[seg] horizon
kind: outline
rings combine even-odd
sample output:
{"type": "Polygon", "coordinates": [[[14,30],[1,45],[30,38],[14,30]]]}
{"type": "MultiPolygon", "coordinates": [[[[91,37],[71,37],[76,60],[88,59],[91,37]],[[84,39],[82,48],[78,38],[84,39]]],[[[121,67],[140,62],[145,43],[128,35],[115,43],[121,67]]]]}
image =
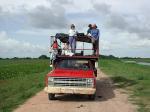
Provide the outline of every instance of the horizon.
{"type": "MultiPolygon", "coordinates": [[[[36,57],[15,57],[17,56],[13,57],[0,57],[0,59],[13,59],[15,58],[22,59],[28,58],[35,59],[33,58],[37,59],[41,56],[43,55],[48,57],[46,58],[50,58],[49,55],[46,55],[42,54],[36,57]]],[[[98,56],[110,57],[108,56],[113,56],[115,58],[140,58],[145,59],[147,58],[139,57],[119,57],[109,54],[111,55],[105,55],[101,54],[98,56]]],[[[148,60],[150,57],[147,57],[148,60]]]]}

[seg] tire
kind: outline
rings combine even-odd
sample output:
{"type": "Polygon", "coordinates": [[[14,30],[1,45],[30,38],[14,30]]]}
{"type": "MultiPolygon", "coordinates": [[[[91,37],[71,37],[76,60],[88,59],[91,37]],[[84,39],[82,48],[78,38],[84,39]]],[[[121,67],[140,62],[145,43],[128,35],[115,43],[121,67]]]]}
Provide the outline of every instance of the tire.
{"type": "Polygon", "coordinates": [[[55,94],[49,93],[48,95],[48,99],[51,100],[55,100],[55,94]]]}
{"type": "Polygon", "coordinates": [[[96,95],[94,94],[90,95],[88,95],[89,100],[95,100],[96,95]]]}

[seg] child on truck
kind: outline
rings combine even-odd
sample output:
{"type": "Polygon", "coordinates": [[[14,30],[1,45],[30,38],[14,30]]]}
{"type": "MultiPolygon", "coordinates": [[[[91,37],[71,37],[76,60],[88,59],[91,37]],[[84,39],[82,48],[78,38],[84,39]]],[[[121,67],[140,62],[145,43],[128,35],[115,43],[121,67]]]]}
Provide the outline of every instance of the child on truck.
{"type": "Polygon", "coordinates": [[[51,46],[49,53],[50,53],[50,67],[52,67],[52,65],[55,59],[56,59],[56,55],[58,54],[58,50],[59,46],[56,38],[51,46]]]}
{"type": "Polygon", "coordinates": [[[72,56],[73,54],[74,53],[70,52],[69,47],[69,42],[65,43],[64,42],[62,49],[63,47],[62,51],[62,55],[67,55],[72,56]]]}

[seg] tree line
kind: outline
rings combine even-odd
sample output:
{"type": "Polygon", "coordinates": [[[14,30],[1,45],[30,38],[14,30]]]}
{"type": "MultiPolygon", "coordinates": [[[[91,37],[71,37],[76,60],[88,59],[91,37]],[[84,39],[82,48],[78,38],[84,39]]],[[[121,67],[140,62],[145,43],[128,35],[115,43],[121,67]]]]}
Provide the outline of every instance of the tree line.
{"type": "MultiPolygon", "coordinates": [[[[120,58],[113,55],[99,55],[99,58],[102,59],[140,59],[140,57],[122,57],[120,58]]],[[[0,58],[1,60],[4,59],[48,59],[50,58],[46,55],[40,55],[40,56],[36,58],[28,57],[22,57],[24,58],[19,57],[7,58],[0,58]]],[[[141,57],[141,59],[142,59],[142,58],[141,57]]]]}

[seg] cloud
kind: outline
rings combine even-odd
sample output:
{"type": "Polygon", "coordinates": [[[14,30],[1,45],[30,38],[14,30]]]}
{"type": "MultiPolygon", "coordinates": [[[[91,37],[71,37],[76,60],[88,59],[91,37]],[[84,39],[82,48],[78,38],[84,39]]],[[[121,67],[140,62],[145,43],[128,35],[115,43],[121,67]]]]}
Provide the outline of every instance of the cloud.
{"type": "Polygon", "coordinates": [[[2,9],[0,5],[0,15],[2,13],[2,9]]]}
{"type": "MultiPolygon", "coordinates": [[[[29,2],[16,2],[16,7],[12,8],[9,7],[8,9],[7,6],[4,12],[3,8],[4,9],[4,5],[3,7],[0,5],[0,20],[4,21],[1,23],[0,21],[0,24],[5,23],[6,25],[7,26],[3,25],[0,26],[6,27],[8,26],[7,23],[8,25],[11,21],[11,25],[12,24],[16,23],[15,26],[13,25],[8,27],[10,27],[21,26],[21,25],[26,28],[28,27],[29,28],[46,29],[63,29],[68,25],[68,21],[65,15],[66,13],[66,11],[65,6],[71,3],[73,3],[69,0],[65,0],[67,1],[62,0],[58,1],[50,0],[44,0],[41,4],[41,5],[38,3],[34,3],[37,5],[29,5],[29,2]],[[18,20],[18,24],[17,22],[18,20]],[[17,11],[18,10],[20,11],[17,11]]],[[[5,30],[8,28],[4,29],[5,30]]]]}
{"type": "Polygon", "coordinates": [[[110,10],[111,6],[104,3],[99,4],[95,3],[94,2],[93,7],[94,9],[99,12],[106,15],[111,13],[110,10]]]}
{"type": "Polygon", "coordinates": [[[137,49],[142,48],[148,48],[146,49],[150,48],[150,40],[146,38],[142,39],[141,38],[139,39],[136,35],[134,38],[130,39],[127,39],[131,41],[128,41],[128,46],[133,49],[133,48],[137,49]]]}
{"type": "Polygon", "coordinates": [[[143,40],[137,40],[136,42],[132,43],[132,47],[133,46],[137,48],[141,47],[145,48],[146,47],[150,47],[150,40],[145,39],[143,40]]]}
{"type": "Polygon", "coordinates": [[[149,24],[148,20],[147,23],[145,22],[142,21],[144,20],[139,19],[137,16],[125,15],[111,14],[113,15],[110,15],[111,20],[110,18],[108,22],[109,26],[109,27],[114,29],[115,28],[120,30],[129,32],[130,33],[136,34],[140,37],[138,38],[146,38],[150,39],[150,26],[146,25],[147,24],[149,24]]]}
{"type": "Polygon", "coordinates": [[[30,43],[26,42],[19,41],[15,39],[9,37],[5,31],[1,31],[3,32],[0,32],[0,53],[1,51],[0,57],[5,57],[5,56],[9,57],[10,55],[10,57],[15,56],[24,56],[22,57],[29,56],[38,56],[43,53],[46,54],[46,48],[42,46],[38,45],[34,45],[30,43]],[[36,55],[33,55],[34,54],[36,55]]]}
{"type": "Polygon", "coordinates": [[[102,51],[107,51],[112,50],[112,44],[108,41],[104,40],[100,40],[100,47],[102,51]]]}
{"type": "Polygon", "coordinates": [[[100,16],[101,16],[105,17],[105,27],[106,25],[108,29],[109,28],[113,30],[113,29],[117,29],[121,31],[119,32],[123,32],[126,31],[132,34],[136,34],[140,37],[138,38],[146,38],[150,39],[150,24],[149,17],[146,15],[140,13],[134,14],[136,15],[132,14],[128,14],[116,12],[113,11],[112,8],[114,6],[110,5],[109,5],[105,3],[100,4],[96,3],[94,3],[93,6],[94,9],[93,12],[96,11],[97,15],[99,12],[100,16]]]}
{"type": "Polygon", "coordinates": [[[73,4],[73,1],[71,0],[56,0],[58,1],[54,0],[48,0],[50,4],[54,5],[52,4],[63,5],[68,5],[73,4]]]}
{"type": "MultiPolygon", "coordinates": [[[[66,3],[64,1],[60,1],[58,2],[54,2],[53,4],[53,1],[49,7],[42,6],[38,6],[32,10],[27,13],[27,17],[29,22],[29,25],[34,27],[36,28],[51,29],[61,29],[65,28],[68,23],[68,21],[66,17],[65,16],[65,9],[62,5],[66,3]]],[[[70,2],[68,1],[67,3],[69,4],[70,2]]],[[[50,0],[52,1],[54,0],[50,0]]]]}
{"type": "Polygon", "coordinates": [[[15,31],[23,27],[21,26],[24,26],[26,21],[25,21],[24,17],[25,16],[19,13],[12,12],[8,10],[3,10],[5,9],[0,6],[0,31],[15,31]]]}
{"type": "Polygon", "coordinates": [[[127,23],[124,18],[124,16],[116,14],[112,14],[110,15],[109,16],[109,17],[107,21],[107,26],[110,28],[114,28],[112,29],[116,28],[120,30],[124,30],[125,31],[127,27],[127,23]]]}

